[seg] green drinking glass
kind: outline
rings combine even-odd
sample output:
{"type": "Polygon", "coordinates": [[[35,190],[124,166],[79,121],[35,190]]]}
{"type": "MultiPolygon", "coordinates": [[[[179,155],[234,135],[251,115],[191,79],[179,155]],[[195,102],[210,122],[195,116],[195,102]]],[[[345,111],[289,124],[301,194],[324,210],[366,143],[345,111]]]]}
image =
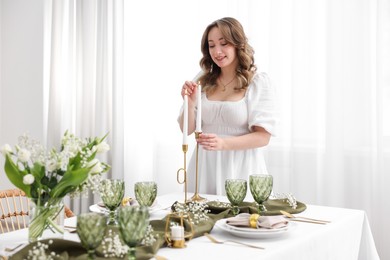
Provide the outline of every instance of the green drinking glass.
{"type": "Polygon", "coordinates": [[[125,184],[123,180],[115,179],[105,179],[103,180],[102,180],[99,186],[99,190],[100,196],[105,206],[109,211],[108,225],[115,225],[117,224],[116,215],[116,211],[119,206],[120,206],[124,196],[125,190],[125,184]]]}
{"type": "Polygon", "coordinates": [[[123,207],[118,210],[118,223],[119,227],[120,235],[124,243],[129,247],[128,256],[128,260],[136,260],[136,246],[141,242],[144,237],[146,233],[147,228],[149,224],[149,212],[147,207],[143,206],[132,206],[130,207],[123,207]]]}
{"type": "Polygon", "coordinates": [[[82,246],[87,250],[88,254],[88,259],[94,259],[96,256],[95,252],[96,248],[100,245],[104,237],[107,224],[107,217],[101,214],[91,212],[89,213],[83,213],[77,216],[77,228],[76,230],[81,242],[82,246]]]}
{"type": "Polygon", "coordinates": [[[263,212],[268,210],[266,208],[263,204],[269,197],[273,188],[273,179],[272,175],[259,174],[249,175],[249,184],[251,193],[254,199],[258,204],[259,210],[259,212],[263,212]]]}
{"type": "Polygon", "coordinates": [[[135,183],[134,187],[135,195],[137,201],[140,206],[144,206],[151,207],[156,198],[157,194],[157,183],[152,181],[148,181],[150,182],[139,182],[135,183]]]}
{"type": "Polygon", "coordinates": [[[227,179],[225,182],[225,189],[227,197],[230,202],[232,206],[232,212],[235,216],[236,215],[240,212],[239,211],[238,205],[243,202],[246,196],[247,192],[247,181],[242,179],[227,179]]]}

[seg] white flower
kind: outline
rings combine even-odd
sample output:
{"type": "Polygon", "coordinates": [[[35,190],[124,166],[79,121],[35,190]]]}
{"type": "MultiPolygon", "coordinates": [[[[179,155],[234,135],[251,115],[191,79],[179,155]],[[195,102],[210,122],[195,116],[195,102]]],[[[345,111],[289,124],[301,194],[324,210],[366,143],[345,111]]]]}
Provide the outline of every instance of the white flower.
{"type": "Polygon", "coordinates": [[[22,149],[18,150],[18,159],[22,162],[26,162],[30,159],[31,153],[27,149],[21,148],[22,149]]]}
{"type": "Polygon", "coordinates": [[[7,154],[11,153],[12,151],[12,149],[10,145],[8,144],[6,144],[2,146],[0,150],[1,153],[5,156],[7,154]]]}
{"type": "Polygon", "coordinates": [[[97,150],[97,153],[104,153],[110,150],[110,146],[104,141],[103,141],[96,146],[97,150]]]}
{"type": "Polygon", "coordinates": [[[23,183],[26,185],[31,185],[35,180],[34,176],[32,174],[28,174],[24,176],[23,179],[23,183]]]}
{"type": "Polygon", "coordinates": [[[58,163],[54,160],[51,160],[46,163],[46,168],[49,172],[53,172],[53,171],[57,170],[58,163]]]}
{"type": "Polygon", "coordinates": [[[92,167],[93,165],[93,167],[90,172],[91,174],[100,173],[104,170],[99,160],[95,158],[96,159],[91,160],[87,165],[87,167],[92,167]]]}

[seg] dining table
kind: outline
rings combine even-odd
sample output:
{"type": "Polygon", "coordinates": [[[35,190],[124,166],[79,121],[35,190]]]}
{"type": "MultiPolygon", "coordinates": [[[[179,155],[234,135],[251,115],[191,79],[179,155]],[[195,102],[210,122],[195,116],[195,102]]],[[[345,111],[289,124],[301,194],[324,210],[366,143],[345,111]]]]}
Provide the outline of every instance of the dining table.
{"type": "MultiPolygon", "coordinates": [[[[371,231],[368,218],[364,210],[306,204],[305,210],[294,216],[300,216],[327,220],[331,223],[322,224],[307,222],[302,222],[290,220],[288,229],[283,234],[259,237],[242,236],[223,227],[221,223],[215,224],[209,233],[217,240],[227,242],[219,244],[214,243],[204,235],[186,241],[184,248],[161,247],[156,254],[156,259],[188,260],[197,259],[251,259],[280,260],[284,259],[293,260],[319,260],[323,259],[334,260],[375,260],[379,258],[371,231]],[[264,248],[262,249],[249,247],[229,241],[230,240],[241,242],[264,248]]],[[[184,201],[185,196],[182,191],[158,196],[150,213],[150,220],[164,219],[170,212],[172,204],[178,201],[184,201]]],[[[19,248],[7,253],[6,250],[21,244],[27,244],[28,238],[28,228],[0,234],[0,255],[7,256],[15,253],[19,248]]],[[[229,202],[226,196],[217,195],[199,194],[208,201],[229,202]]],[[[79,242],[78,235],[74,232],[65,232],[63,239],[79,242]]],[[[76,227],[77,217],[65,218],[65,226],[76,227]]],[[[186,197],[191,198],[192,193],[188,193],[186,197]]]]}

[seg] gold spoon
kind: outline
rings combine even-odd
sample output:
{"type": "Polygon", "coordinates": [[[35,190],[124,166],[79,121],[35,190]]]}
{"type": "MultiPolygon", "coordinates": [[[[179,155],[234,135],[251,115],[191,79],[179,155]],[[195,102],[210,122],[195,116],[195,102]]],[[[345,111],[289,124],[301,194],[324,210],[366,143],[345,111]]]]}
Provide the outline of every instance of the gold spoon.
{"type": "Polygon", "coordinates": [[[250,244],[245,243],[233,240],[228,240],[220,241],[216,239],[209,234],[208,233],[204,233],[204,234],[208,239],[214,243],[221,244],[225,244],[223,243],[230,242],[235,243],[246,246],[253,248],[261,249],[265,249],[265,248],[258,246],[257,246],[250,244]]]}
{"type": "Polygon", "coordinates": [[[281,210],[279,211],[285,216],[292,219],[292,220],[301,221],[298,219],[306,220],[312,222],[316,222],[320,224],[332,223],[331,222],[331,221],[316,219],[310,218],[299,216],[295,216],[292,214],[288,212],[281,210]]]}

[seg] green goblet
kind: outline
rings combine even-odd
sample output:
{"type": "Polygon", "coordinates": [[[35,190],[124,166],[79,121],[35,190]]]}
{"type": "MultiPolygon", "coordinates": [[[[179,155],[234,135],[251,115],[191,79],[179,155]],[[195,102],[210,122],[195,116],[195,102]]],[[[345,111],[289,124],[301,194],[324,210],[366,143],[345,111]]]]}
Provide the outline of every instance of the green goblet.
{"type": "Polygon", "coordinates": [[[254,199],[258,204],[259,210],[259,212],[263,212],[268,210],[266,208],[263,204],[269,197],[271,193],[273,186],[273,179],[272,175],[259,174],[249,175],[249,184],[251,193],[254,199]]]}
{"type": "Polygon", "coordinates": [[[101,198],[105,206],[109,211],[109,214],[108,225],[115,225],[117,224],[116,217],[116,211],[119,206],[120,206],[124,196],[125,190],[125,185],[123,180],[113,179],[106,179],[102,180],[99,186],[99,190],[101,198]]]}
{"type": "Polygon", "coordinates": [[[88,213],[83,213],[77,216],[77,233],[80,239],[82,246],[87,250],[88,254],[88,259],[93,259],[96,257],[95,252],[96,248],[100,245],[104,237],[107,224],[107,217],[101,214],[92,212],[88,213]]]}
{"type": "Polygon", "coordinates": [[[139,182],[135,183],[134,187],[136,200],[140,206],[145,206],[149,207],[152,205],[156,198],[157,194],[157,183],[152,181],[148,181],[150,182],[139,182]]]}
{"type": "Polygon", "coordinates": [[[228,199],[232,205],[232,212],[235,216],[236,215],[240,212],[239,211],[238,205],[243,202],[246,196],[247,190],[247,181],[242,179],[227,179],[225,182],[225,188],[226,194],[228,199]]]}
{"type": "Polygon", "coordinates": [[[149,224],[149,212],[147,207],[143,206],[133,206],[131,207],[123,207],[119,209],[118,214],[118,219],[120,235],[124,243],[129,247],[128,256],[128,260],[136,260],[136,246],[141,242],[144,237],[146,233],[147,228],[149,224]]]}

